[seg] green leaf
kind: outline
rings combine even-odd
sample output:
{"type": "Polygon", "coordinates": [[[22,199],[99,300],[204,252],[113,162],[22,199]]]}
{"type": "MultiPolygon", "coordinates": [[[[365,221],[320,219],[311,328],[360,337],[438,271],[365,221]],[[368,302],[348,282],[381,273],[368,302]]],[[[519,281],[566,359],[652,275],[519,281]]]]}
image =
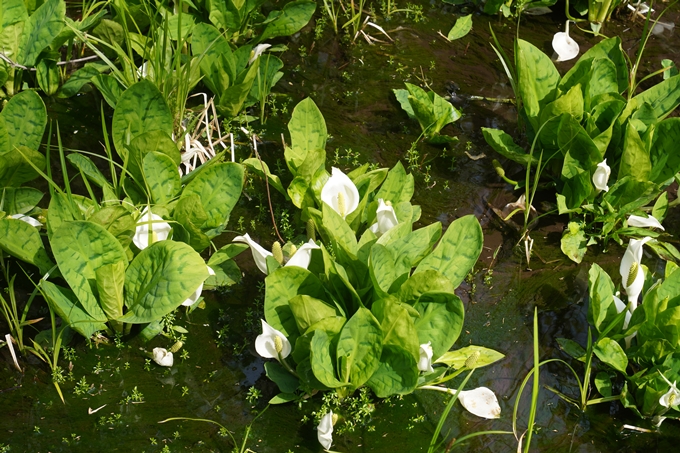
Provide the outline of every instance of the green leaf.
{"type": "Polygon", "coordinates": [[[653,86],[647,90],[639,94],[632,99],[637,105],[641,105],[645,102],[651,105],[658,120],[663,119],[680,105],[680,75],[676,75],[661,82],[653,86]]]}
{"type": "Polygon", "coordinates": [[[414,192],[414,180],[413,175],[407,174],[401,162],[399,160],[392,169],[390,169],[384,182],[375,196],[375,199],[382,199],[386,201],[391,201],[394,206],[402,202],[407,202],[411,200],[414,192]]]}
{"type": "Polygon", "coordinates": [[[24,183],[32,180],[39,176],[34,167],[34,166],[42,170],[45,168],[45,157],[39,152],[28,148],[23,145],[14,149],[14,151],[6,154],[0,155],[0,187],[20,186],[24,183]]]}
{"type": "Polygon", "coordinates": [[[106,319],[106,315],[100,306],[96,281],[96,272],[100,267],[121,262],[127,263],[127,257],[120,243],[107,231],[100,225],[86,221],[64,222],[53,234],[50,241],[53,253],[62,275],[72,289],[85,310],[95,319],[106,319]]]}
{"type": "Polygon", "coordinates": [[[298,103],[294,109],[288,127],[291,138],[291,148],[284,149],[284,154],[288,167],[294,175],[297,175],[297,168],[301,166],[309,152],[313,152],[319,150],[325,150],[327,135],[326,123],[319,109],[311,98],[306,98],[298,103]]]}
{"type": "Polygon", "coordinates": [[[93,77],[100,75],[100,67],[89,64],[86,64],[83,68],[79,69],[72,74],[70,76],[66,82],[59,88],[58,97],[68,98],[77,94],[82,88],[84,86],[91,81],[93,77]]]}
{"type": "Polygon", "coordinates": [[[76,153],[72,153],[66,156],[67,160],[86,176],[89,180],[101,188],[106,187],[113,190],[113,188],[106,177],[101,172],[90,158],[81,154],[76,153]]]}
{"type": "Polygon", "coordinates": [[[336,350],[338,373],[342,382],[351,384],[354,389],[364,385],[379,367],[383,346],[381,329],[379,323],[368,309],[360,307],[347,322],[340,333],[336,350]]]}
{"type": "Polygon", "coordinates": [[[61,31],[64,26],[64,20],[66,8],[64,0],[47,0],[33,13],[25,24],[22,38],[17,58],[17,63],[27,66],[34,66],[39,55],[43,50],[49,46],[52,41],[61,31]]]}
{"type": "Polygon", "coordinates": [[[42,140],[47,121],[47,117],[46,108],[41,98],[35,91],[30,90],[26,90],[17,94],[9,100],[0,113],[0,117],[4,120],[4,125],[6,130],[8,143],[5,148],[0,148],[3,152],[7,152],[17,147],[24,146],[32,150],[37,150],[42,140]]]}
{"type": "Polygon", "coordinates": [[[598,265],[594,262],[590,269],[588,282],[589,290],[588,322],[595,327],[601,333],[610,323],[606,322],[607,318],[615,317],[617,313],[614,303],[614,285],[609,275],[598,265]]]}
{"type": "Polygon", "coordinates": [[[342,315],[336,307],[322,300],[306,295],[299,295],[290,299],[289,306],[292,312],[300,332],[305,332],[309,327],[326,318],[342,315]]]}
{"type": "Polygon", "coordinates": [[[114,76],[106,74],[102,74],[95,76],[91,79],[91,83],[97,88],[102,95],[104,99],[112,109],[115,109],[120,98],[121,98],[124,91],[124,87],[120,83],[114,76]]]}
{"type": "Polygon", "coordinates": [[[159,204],[164,204],[172,200],[179,192],[181,188],[181,183],[179,174],[177,170],[177,166],[170,157],[162,153],[156,152],[149,152],[144,157],[142,167],[145,181],[153,202],[159,204]]]}
{"type": "Polygon", "coordinates": [[[680,155],[674,151],[680,141],[680,118],[669,118],[662,121],[655,126],[653,138],[650,149],[651,169],[650,180],[657,183],[664,183],[669,180],[680,171],[680,155]]]}
{"type": "Polygon", "coordinates": [[[103,310],[109,320],[115,320],[123,315],[124,298],[123,296],[125,276],[125,270],[126,262],[122,261],[103,265],[95,270],[96,285],[100,303],[103,310]]]}
{"type": "Polygon", "coordinates": [[[413,307],[421,314],[414,322],[417,331],[419,344],[424,344],[430,342],[433,350],[433,358],[437,359],[450,349],[457,339],[461,332],[464,319],[464,308],[461,300],[455,294],[442,292],[430,292],[423,294],[413,307]]]}
{"type": "Polygon", "coordinates": [[[571,357],[584,362],[585,360],[586,352],[584,348],[574,341],[569,339],[563,338],[557,338],[557,341],[561,349],[565,352],[571,357]]]}
{"type": "Polygon", "coordinates": [[[42,58],[37,62],[36,71],[36,78],[38,82],[38,85],[46,95],[51,96],[57,92],[60,82],[60,73],[55,60],[51,60],[46,58],[42,58]]]}
{"type": "Polygon", "coordinates": [[[564,92],[578,83],[582,83],[582,87],[585,88],[584,78],[587,78],[590,73],[592,62],[598,58],[603,58],[613,62],[616,68],[618,88],[615,92],[622,93],[628,88],[628,79],[629,73],[627,65],[627,58],[624,54],[621,45],[621,40],[618,36],[601,41],[584,53],[577,62],[565,75],[561,80],[559,88],[564,92]]]}
{"type": "Polygon", "coordinates": [[[323,328],[314,331],[310,345],[310,356],[311,366],[314,376],[324,385],[330,388],[337,388],[348,385],[338,380],[336,374],[330,350],[332,344],[331,339],[323,328]]]}
{"type": "Polygon", "coordinates": [[[329,206],[324,203],[323,208],[323,228],[331,239],[334,247],[337,251],[337,247],[341,248],[352,257],[356,257],[358,250],[358,246],[355,235],[345,220],[329,206]]]}
{"type": "Polygon", "coordinates": [[[593,351],[600,360],[625,375],[628,363],[628,359],[625,352],[617,342],[610,338],[606,337],[598,340],[598,341],[594,346],[593,351]]]}
{"type": "Polygon", "coordinates": [[[388,297],[372,303],[371,311],[380,323],[383,334],[383,344],[397,346],[409,352],[416,361],[419,357],[419,349],[418,336],[411,315],[412,307],[403,303],[392,297],[388,297]]]}
{"type": "Polygon", "coordinates": [[[181,241],[189,244],[198,252],[202,251],[210,245],[210,238],[201,230],[200,225],[204,224],[208,218],[201,201],[198,195],[193,194],[191,195],[183,196],[177,203],[173,212],[173,217],[184,229],[188,237],[182,237],[181,241]]]}
{"type": "Polygon", "coordinates": [[[402,395],[412,393],[418,382],[419,373],[416,360],[410,352],[402,348],[391,344],[383,347],[382,353],[378,369],[373,373],[366,384],[373,390],[377,397],[382,398],[397,394],[402,395]]]}
{"type": "Polygon", "coordinates": [[[40,280],[40,287],[46,299],[52,310],[72,328],[88,339],[96,332],[102,330],[106,330],[106,317],[96,319],[91,316],[85,311],[73,292],[66,288],[60,287],[46,280],[40,280]]]}
{"type": "Polygon", "coordinates": [[[272,87],[276,84],[283,74],[284,73],[278,71],[283,68],[283,63],[281,59],[271,54],[267,53],[260,56],[259,72],[248,96],[247,102],[251,103],[261,102],[269,94],[272,87]]]}
{"type": "Polygon", "coordinates": [[[256,174],[263,179],[266,173],[268,184],[278,191],[288,199],[289,197],[283,185],[279,176],[272,174],[268,166],[265,162],[255,158],[248,158],[241,163],[247,170],[256,174]]]}
{"type": "Polygon", "coordinates": [[[39,268],[41,274],[48,272],[54,265],[47,254],[38,231],[35,227],[21,220],[5,217],[0,220],[0,249],[8,254],[28,263],[32,264],[39,268]]]}
{"type": "Polygon", "coordinates": [[[121,96],[116,105],[112,121],[112,137],[117,152],[124,160],[127,156],[126,145],[130,144],[135,138],[147,132],[160,131],[169,137],[173,131],[173,118],[163,95],[153,83],[143,80],[129,87],[121,96]]]}
{"type": "Polygon", "coordinates": [[[623,147],[623,152],[621,158],[619,172],[619,178],[630,176],[636,180],[641,181],[648,181],[652,170],[649,152],[632,123],[628,121],[625,133],[623,147]]]}
{"type": "Polygon", "coordinates": [[[220,94],[218,108],[224,115],[230,118],[234,118],[241,112],[249,92],[252,88],[255,79],[259,71],[260,59],[256,59],[243,74],[239,75],[233,84],[220,94]]]}
{"type": "Polygon", "coordinates": [[[450,41],[454,40],[459,39],[465,36],[471,31],[472,27],[472,14],[464,16],[457,19],[455,24],[449,32],[446,38],[450,41]]]}
{"type": "Polygon", "coordinates": [[[13,214],[26,214],[35,208],[42,198],[44,194],[40,191],[36,189],[28,187],[21,187],[17,188],[9,187],[4,187],[0,193],[0,209],[10,215],[13,214]]]}
{"type": "Polygon", "coordinates": [[[531,157],[523,148],[515,144],[511,136],[500,129],[484,128],[483,126],[482,131],[483,135],[487,143],[497,152],[503,156],[513,161],[528,167],[529,163],[533,165],[537,164],[537,159],[535,157],[531,157]]]}
{"type": "Polygon", "coordinates": [[[434,363],[442,363],[456,370],[463,368],[468,358],[475,353],[480,353],[475,363],[475,367],[478,368],[490,365],[504,358],[505,355],[495,350],[479,346],[471,345],[452,351],[448,351],[437,359],[434,363]]]}
{"type": "Polygon", "coordinates": [[[240,164],[228,162],[213,165],[203,171],[197,176],[185,187],[180,198],[198,194],[208,219],[199,227],[203,229],[217,228],[228,223],[229,217],[241,194],[243,186],[243,168],[240,164]]]}
{"type": "Polygon", "coordinates": [[[595,385],[599,393],[604,397],[610,397],[612,394],[612,382],[610,377],[608,373],[604,372],[598,372],[594,380],[595,385]]]}
{"type": "Polygon", "coordinates": [[[136,226],[136,221],[128,210],[122,206],[118,205],[113,205],[104,207],[87,218],[88,221],[96,223],[102,226],[113,236],[119,241],[123,249],[127,249],[131,242],[136,226]]]}
{"type": "Polygon", "coordinates": [[[432,270],[427,270],[414,274],[401,286],[397,296],[403,302],[412,305],[425,293],[430,292],[445,292],[454,293],[455,287],[451,281],[438,271],[432,270]]]}
{"type": "Polygon", "coordinates": [[[298,398],[296,394],[290,393],[279,393],[270,399],[268,403],[274,405],[283,404],[294,401],[298,398]]]}
{"type": "Polygon", "coordinates": [[[288,372],[282,365],[277,362],[266,362],[264,365],[266,374],[269,379],[276,383],[281,392],[291,394],[295,392],[299,385],[299,380],[288,372]]]}
{"type": "Polygon", "coordinates": [[[147,323],[156,320],[169,313],[181,305],[207,278],[209,274],[205,263],[198,253],[186,244],[167,240],[157,242],[144,249],[129,265],[125,274],[125,301],[128,311],[119,321],[130,323],[147,323]]]}
{"type": "Polygon", "coordinates": [[[266,287],[264,304],[265,320],[275,329],[280,331],[293,343],[300,334],[292,311],[289,305],[291,299],[299,295],[306,295],[322,300],[326,299],[326,292],[323,284],[315,275],[305,269],[295,266],[280,268],[266,277],[265,282],[266,287]]]}
{"type": "Polygon", "coordinates": [[[561,239],[561,249],[563,253],[573,261],[577,263],[581,262],[587,250],[587,237],[585,232],[577,222],[570,222],[568,226],[565,230],[561,239]]]}
{"type": "Polygon", "coordinates": [[[412,108],[408,98],[409,96],[409,91],[404,89],[393,89],[393,92],[402,109],[406,112],[410,119],[416,120],[415,113],[412,108]]]}
{"type": "Polygon", "coordinates": [[[471,214],[458,219],[450,224],[440,242],[432,253],[422,260],[416,269],[416,273],[431,269],[438,271],[448,278],[456,288],[474,266],[481,252],[483,244],[483,234],[478,220],[471,214]]]}
{"type": "Polygon", "coordinates": [[[619,94],[618,85],[618,77],[616,64],[607,57],[595,58],[592,62],[590,77],[585,88],[585,106],[587,111],[596,106],[592,102],[598,95],[605,94],[619,94]]]}
{"type": "Polygon", "coordinates": [[[517,69],[519,94],[528,119],[534,131],[538,131],[538,117],[541,111],[546,105],[554,100],[560,76],[550,58],[529,42],[519,39],[517,43],[516,68],[517,69]]]}
{"type": "Polygon", "coordinates": [[[253,42],[259,43],[275,37],[289,36],[301,30],[310,20],[316,8],[316,2],[304,0],[298,0],[286,4],[281,13],[276,19],[266,25],[260,36],[253,42]]]}
{"type": "Polygon", "coordinates": [[[405,273],[408,278],[408,272],[411,268],[397,267],[394,257],[389,249],[376,242],[371,248],[368,265],[369,265],[370,275],[373,283],[373,287],[378,297],[384,297],[388,295],[390,288],[395,281],[405,273]]]}

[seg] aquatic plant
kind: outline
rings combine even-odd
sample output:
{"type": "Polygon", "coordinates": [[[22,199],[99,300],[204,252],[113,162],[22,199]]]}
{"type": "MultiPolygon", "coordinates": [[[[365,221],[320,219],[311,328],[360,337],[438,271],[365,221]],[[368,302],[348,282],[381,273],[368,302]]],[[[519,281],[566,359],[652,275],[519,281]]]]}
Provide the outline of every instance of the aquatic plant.
{"type": "MultiPolygon", "coordinates": [[[[680,132],[680,120],[666,117],[680,104],[680,78],[676,76],[662,81],[643,92],[637,93],[639,83],[636,79],[637,64],[629,67],[627,55],[623,52],[619,38],[610,38],[602,41],[582,55],[573,68],[561,77],[548,57],[532,44],[520,39],[516,42],[515,70],[506,58],[505,65],[513,82],[521,116],[525,121],[527,138],[534,142],[528,154],[506,133],[497,129],[483,128],[483,134],[488,144],[501,155],[530,169],[536,166],[537,176],[550,176],[557,185],[557,205],[560,214],[569,214],[573,220],[562,237],[562,251],[574,261],[581,261],[589,245],[600,243],[605,247],[610,239],[623,243],[622,237],[658,236],[658,233],[627,225],[626,217],[630,214],[641,215],[649,213],[661,222],[669,205],[664,191],[680,168],[680,160],[675,158],[672,151],[674,139],[680,132]]],[[[654,249],[667,256],[680,256],[674,246],[658,241],[654,249]]],[[[637,55],[638,63],[644,49],[644,41],[637,55]]]]}
{"type": "Polygon", "coordinates": [[[425,137],[428,142],[434,144],[445,144],[458,142],[458,138],[439,134],[441,129],[447,125],[458,120],[461,116],[460,112],[449,102],[431,90],[428,92],[417,86],[405,82],[407,89],[395,89],[393,91],[403,110],[408,114],[409,118],[417,120],[420,125],[422,132],[421,136],[425,137]]]}

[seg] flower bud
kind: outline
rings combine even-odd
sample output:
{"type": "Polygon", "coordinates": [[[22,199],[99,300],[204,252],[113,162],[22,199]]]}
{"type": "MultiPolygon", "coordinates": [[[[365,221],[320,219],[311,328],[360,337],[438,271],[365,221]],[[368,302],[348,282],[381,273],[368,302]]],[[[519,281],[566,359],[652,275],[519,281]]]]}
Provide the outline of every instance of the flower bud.
{"type": "Polygon", "coordinates": [[[465,367],[469,369],[473,369],[476,368],[477,362],[480,356],[480,352],[478,351],[474,351],[467,359],[465,363],[465,367]]]}
{"type": "Polygon", "coordinates": [[[181,341],[177,341],[169,350],[169,352],[174,353],[178,352],[183,346],[183,342],[181,341]]]}
{"type": "Polygon", "coordinates": [[[282,248],[280,243],[277,241],[275,241],[272,246],[272,254],[276,261],[281,265],[282,265],[284,261],[283,256],[282,248]]]}

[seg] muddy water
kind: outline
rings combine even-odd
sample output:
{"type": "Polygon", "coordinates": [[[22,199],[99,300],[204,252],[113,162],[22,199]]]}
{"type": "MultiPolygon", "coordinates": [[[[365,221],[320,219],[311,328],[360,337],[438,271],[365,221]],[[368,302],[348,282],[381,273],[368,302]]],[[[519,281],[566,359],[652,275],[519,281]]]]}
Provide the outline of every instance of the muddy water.
{"type": "MultiPolygon", "coordinates": [[[[388,166],[406,160],[408,149],[421,131],[400,109],[391,91],[406,82],[428,85],[440,94],[448,94],[465,116],[442,132],[459,137],[459,144],[445,148],[419,144],[414,162],[417,179],[415,202],[423,206],[422,224],[440,220],[445,226],[462,215],[474,212],[485,229],[485,247],[472,279],[458,289],[467,309],[464,330],[456,345],[479,344],[507,354],[503,362],[476,371],[469,385],[491,387],[498,396],[503,410],[501,420],[484,421],[456,407],[443,428],[449,439],[482,430],[511,430],[512,410],[521,381],[533,364],[531,326],[534,306],[539,310],[539,341],[542,358],[568,358],[558,350],[555,338],[564,337],[586,343],[587,264],[576,266],[559,253],[559,244],[564,218],[544,217],[533,232],[536,254],[527,264],[515,230],[499,222],[490,209],[515,200],[519,196],[497,177],[490,162],[495,157],[480,135],[479,127],[500,127],[521,139],[512,103],[468,100],[470,95],[501,99],[513,97],[511,87],[490,45],[489,23],[507,49],[516,30],[513,21],[474,15],[474,28],[466,38],[450,43],[436,34],[437,29],[446,34],[453,23],[455,9],[437,3],[424,3],[426,22],[418,25],[396,16],[391,22],[378,21],[393,39],[383,44],[342,44],[329,30],[314,43],[312,26],[294,38],[284,56],[286,74],[277,87],[293,105],[305,96],[313,96],[326,119],[331,137],[327,150],[331,164],[347,169],[360,162],[388,166]]],[[[66,403],[60,402],[45,366],[30,360],[23,375],[12,368],[5,348],[0,369],[0,400],[3,408],[0,443],[10,445],[13,451],[49,452],[132,451],[231,451],[232,442],[219,434],[219,426],[192,421],[157,422],[172,416],[209,419],[224,425],[240,443],[247,425],[276,392],[253,349],[262,305],[261,278],[248,256],[238,260],[247,275],[243,282],[228,291],[209,295],[205,309],[178,317],[177,324],[189,329],[186,361],[178,357],[172,370],[146,365],[144,351],[165,343],[158,339],[147,345],[133,341],[127,345],[88,345],[74,340],[75,358],[61,361],[68,378],[62,385],[66,403]],[[263,393],[259,402],[246,400],[252,385],[263,393]],[[143,395],[142,401],[127,401],[135,390],[143,395]]],[[[534,450],[593,452],[606,451],[671,451],[680,434],[678,422],[667,421],[659,431],[650,434],[621,429],[624,423],[650,428],[616,403],[591,407],[584,415],[543,388],[540,395],[534,450]]],[[[425,451],[446,401],[441,395],[423,392],[377,405],[367,424],[350,433],[335,436],[335,451],[407,452],[425,451]]],[[[321,405],[318,396],[300,405],[271,406],[253,425],[247,445],[256,452],[319,452],[313,423],[300,421],[321,405]]],[[[98,97],[91,94],[48,106],[52,117],[59,120],[67,147],[91,150],[100,149],[98,97]]],[[[554,15],[522,19],[521,36],[548,52],[552,35],[563,27],[563,19],[558,11],[554,15]]],[[[279,137],[289,117],[270,118],[261,134],[266,143],[260,150],[272,169],[283,154],[279,137]]],[[[658,67],[661,58],[677,58],[678,38],[673,31],[651,40],[642,72],[658,67]]],[[[256,216],[258,199],[243,197],[233,218],[257,219],[259,240],[266,245],[274,241],[266,216],[256,216]]],[[[514,436],[482,436],[459,448],[465,451],[509,452],[517,449],[514,436]]],[[[565,367],[557,365],[542,369],[540,382],[577,397],[575,382],[565,367]]],[[[634,48],[642,24],[622,18],[611,23],[604,33],[621,35],[626,49],[634,48]]],[[[589,250],[586,261],[599,263],[614,276],[622,250],[612,247],[607,254],[589,250]]],[[[528,417],[529,386],[519,408],[519,430],[523,431],[528,417]]],[[[585,50],[594,43],[591,37],[575,31],[571,34],[585,50]]],[[[511,176],[521,176],[519,167],[506,166],[511,176]]],[[[679,13],[674,10],[665,20],[676,21],[679,13]]],[[[569,62],[558,64],[561,72],[571,67],[569,62]]]]}

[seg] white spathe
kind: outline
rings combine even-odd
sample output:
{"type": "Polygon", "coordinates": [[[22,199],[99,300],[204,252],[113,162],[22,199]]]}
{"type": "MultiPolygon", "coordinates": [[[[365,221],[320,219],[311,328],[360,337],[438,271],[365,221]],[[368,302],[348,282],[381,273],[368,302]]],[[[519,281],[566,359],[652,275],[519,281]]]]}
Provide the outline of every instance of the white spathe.
{"type": "Polygon", "coordinates": [[[500,418],[501,409],[496,396],[488,387],[480,387],[475,389],[467,391],[460,391],[458,398],[464,408],[473,414],[486,419],[493,419],[500,418]]]}
{"type": "Polygon", "coordinates": [[[164,348],[157,347],[153,349],[153,359],[158,365],[166,367],[171,367],[173,364],[173,353],[168,351],[164,348]]]}
{"type": "Polygon", "coordinates": [[[303,244],[288,261],[284,266],[295,266],[307,269],[311,260],[311,256],[312,250],[321,248],[311,239],[307,243],[303,244]]]}
{"type": "Polygon", "coordinates": [[[611,169],[607,164],[605,158],[603,161],[597,164],[597,167],[592,177],[592,181],[597,191],[603,191],[608,192],[609,188],[608,183],[611,173],[611,169]]]}
{"type": "Polygon", "coordinates": [[[395,211],[391,204],[385,203],[382,197],[379,201],[378,207],[376,211],[376,222],[370,228],[371,231],[378,236],[382,235],[398,224],[398,220],[395,211]]]}
{"type": "Polygon", "coordinates": [[[419,353],[418,370],[422,372],[433,372],[434,370],[431,364],[432,364],[433,351],[431,346],[431,342],[420,345],[419,353]]]}
{"type": "Polygon", "coordinates": [[[557,62],[567,61],[576,57],[579,52],[579,44],[569,36],[569,21],[566,21],[565,32],[559,32],[555,34],[552,41],[552,45],[555,52],[558,55],[557,62]]]}
{"type": "Polygon", "coordinates": [[[261,246],[250,238],[249,234],[246,233],[242,236],[238,236],[233,239],[233,242],[237,242],[246,243],[250,247],[252,254],[254,260],[258,268],[266,275],[268,274],[267,269],[266,259],[268,256],[272,256],[272,253],[268,251],[261,246]]]}
{"type": "Polygon", "coordinates": [[[673,408],[677,409],[680,402],[680,392],[676,385],[676,380],[672,383],[661,373],[662,378],[670,385],[670,390],[659,398],[659,404],[667,408],[673,408]]]}
{"type": "Polygon", "coordinates": [[[665,232],[664,228],[661,224],[654,216],[650,215],[646,218],[641,216],[634,215],[630,215],[627,221],[628,225],[633,227],[654,228],[658,228],[665,232]]]}
{"type": "MultiPolygon", "coordinates": [[[[203,289],[204,281],[202,281],[199,286],[194,293],[193,293],[181,304],[184,306],[190,306],[196,303],[200,297],[203,289]]],[[[211,267],[207,266],[207,268],[209,275],[215,275],[214,271],[211,267]]]]}
{"type": "Polygon", "coordinates": [[[653,238],[645,237],[641,239],[630,239],[629,244],[622,258],[620,266],[620,274],[622,279],[622,283],[625,287],[629,302],[633,311],[637,308],[638,299],[644,284],[644,272],[641,266],[641,262],[643,249],[643,245],[653,238]],[[635,270],[636,273],[631,280],[630,273],[634,263],[636,263],[635,270]],[[632,280],[630,285],[627,283],[632,280]]]}
{"type": "Polygon", "coordinates": [[[360,197],[357,188],[347,175],[337,168],[333,167],[331,176],[322,188],[321,195],[321,200],[328,205],[340,215],[343,219],[357,209],[360,201],[360,197]]]}
{"type": "Polygon", "coordinates": [[[167,239],[171,231],[171,226],[159,216],[151,212],[148,207],[143,212],[140,218],[137,222],[135,232],[133,239],[134,244],[141,250],[156,242],[167,239]]]}
{"type": "Polygon", "coordinates": [[[266,51],[266,49],[270,48],[271,44],[264,43],[262,44],[258,44],[251,52],[250,58],[248,62],[248,65],[250,65],[266,51]]]}
{"type": "Polygon", "coordinates": [[[43,224],[37,220],[29,216],[27,216],[23,214],[14,214],[9,216],[9,217],[14,219],[23,221],[37,228],[39,228],[43,226],[43,224]]]}
{"type": "Polygon", "coordinates": [[[266,358],[285,359],[291,352],[291,345],[289,341],[282,332],[275,329],[263,320],[261,320],[262,324],[262,333],[256,338],[255,345],[256,351],[261,357],[266,358]],[[277,348],[277,342],[279,346],[277,348]]]}
{"type": "Polygon", "coordinates": [[[327,452],[331,448],[333,439],[332,440],[333,426],[333,412],[329,410],[321,419],[317,427],[317,431],[318,441],[327,452]]]}
{"type": "MultiPolygon", "coordinates": [[[[616,310],[619,314],[624,310],[626,309],[626,304],[618,297],[614,295],[613,297],[616,310]]],[[[624,318],[623,329],[626,330],[628,326],[632,315],[630,311],[627,311],[624,318]]]]}

